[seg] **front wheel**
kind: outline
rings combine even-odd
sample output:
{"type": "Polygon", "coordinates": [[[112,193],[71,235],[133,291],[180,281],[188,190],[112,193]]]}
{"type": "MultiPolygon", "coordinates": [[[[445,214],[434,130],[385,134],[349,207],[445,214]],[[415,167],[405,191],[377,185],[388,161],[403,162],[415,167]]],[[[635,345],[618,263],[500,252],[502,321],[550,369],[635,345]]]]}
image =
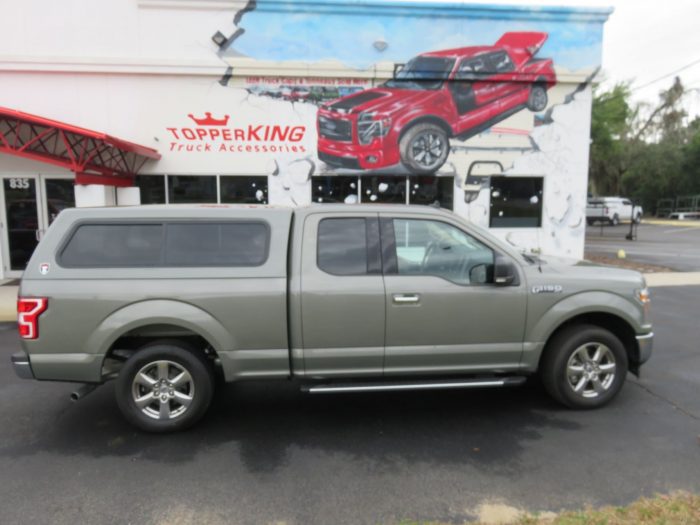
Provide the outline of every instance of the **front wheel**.
{"type": "Polygon", "coordinates": [[[554,399],[571,408],[582,409],[597,408],[604,405],[614,398],[623,386],[628,368],[628,360],[624,346],[616,336],[606,329],[591,325],[575,325],[557,334],[548,344],[542,359],[540,373],[545,388],[554,399]]]}
{"type": "Polygon", "coordinates": [[[199,355],[196,350],[176,341],[164,341],[148,345],[135,352],[126,362],[122,368],[116,381],[116,398],[118,406],[127,420],[140,429],[149,432],[169,432],[182,430],[191,426],[201,418],[208,408],[212,398],[214,381],[212,369],[203,356],[199,355]]]}
{"type": "Polygon", "coordinates": [[[402,137],[399,143],[400,154],[402,163],[412,174],[431,174],[437,171],[446,161],[450,148],[447,133],[440,127],[434,124],[425,123],[415,125],[408,129],[402,137]]]}

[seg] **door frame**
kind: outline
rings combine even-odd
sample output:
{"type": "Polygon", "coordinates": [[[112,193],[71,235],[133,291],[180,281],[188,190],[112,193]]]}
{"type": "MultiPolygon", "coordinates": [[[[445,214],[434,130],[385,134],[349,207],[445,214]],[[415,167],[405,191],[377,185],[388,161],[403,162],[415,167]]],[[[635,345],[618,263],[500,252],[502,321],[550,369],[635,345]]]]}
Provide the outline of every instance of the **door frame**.
{"type": "Polygon", "coordinates": [[[1,277],[5,279],[14,279],[21,278],[23,270],[12,270],[10,267],[10,255],[8,222],[4,183],[5,179],[30,179],[34,180],[35,186],[37,213],[37,230],[38,240],[42,237],[49,225],[49,218],[48,203],[46,187],[46,181],[51,179],[74,180],[74,174],[57,174],[45,175],[33,173],[27,174],[4,174],[0,175],[0,225],[2,232],[0,243],[0,251],[2,259],[1,277]]]}

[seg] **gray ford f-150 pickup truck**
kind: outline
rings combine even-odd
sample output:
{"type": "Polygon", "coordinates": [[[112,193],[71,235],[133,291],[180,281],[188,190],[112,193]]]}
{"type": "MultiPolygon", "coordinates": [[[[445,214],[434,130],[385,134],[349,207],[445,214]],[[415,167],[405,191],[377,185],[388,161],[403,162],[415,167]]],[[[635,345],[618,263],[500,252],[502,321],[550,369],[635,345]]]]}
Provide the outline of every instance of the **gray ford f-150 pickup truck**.
{"type": "Polygon", "coordinates": [[[653,335],[649,315],[649,295],[642,276],[636,272],[572,261],[537,258],[521,253],[451,213],[430,207],[334,205],[293,209],[249,206],[193,205],[65,210],[58,216],[35,251],[21,281],[17,318],[23,351],[11,357],[19,377],[83,383],[72,395],[76,400],[101,383],[114,378],[117,403],[128,421],[147,431],[172,431],[190,426],[204,414],[212,398],[217,373],[227,381],[262,379],[296,380],[305,391],[317,393],[516,385],[537,372],[551,396],[571,408],[595,408],[616,396],[629,370],[636,373],[650,355],[653,335]]]}

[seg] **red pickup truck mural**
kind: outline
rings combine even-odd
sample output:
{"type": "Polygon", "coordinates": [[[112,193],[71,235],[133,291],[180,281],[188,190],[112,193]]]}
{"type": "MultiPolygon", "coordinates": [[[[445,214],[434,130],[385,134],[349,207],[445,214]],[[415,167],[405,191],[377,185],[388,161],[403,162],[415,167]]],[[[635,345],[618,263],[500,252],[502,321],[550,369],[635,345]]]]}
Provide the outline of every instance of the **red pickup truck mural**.
{"type": "Polygon", "coordinates": [[[450,150],[449,138],[464,140],[481,132],[524,108],[537,112],[544,111],[548,102],[547,90],[557,83],[552,60],[533,58],[549,36],[541,32],[507,32],[492,46],[474,46],[426,53],[413,58],[388,81],[382,85],[326,103],[318,110],[318,158],[333,167],[366,170],[403,164],[408,171],[415,174],[435,173],[445,162],[450,150]]]}

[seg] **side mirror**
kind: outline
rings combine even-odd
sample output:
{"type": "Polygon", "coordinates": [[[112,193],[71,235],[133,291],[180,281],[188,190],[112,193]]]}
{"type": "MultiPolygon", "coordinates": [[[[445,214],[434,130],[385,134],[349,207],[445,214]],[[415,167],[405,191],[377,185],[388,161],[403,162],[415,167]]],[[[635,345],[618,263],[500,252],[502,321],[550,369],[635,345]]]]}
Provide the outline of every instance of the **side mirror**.
{"type": "Polygon", "coordinates": [[[519,285],[519,281],[518,272],[513,261],[509,258],[496,253],[494,265],[494,284],[498,286],[514,286],[519,285]]]}

